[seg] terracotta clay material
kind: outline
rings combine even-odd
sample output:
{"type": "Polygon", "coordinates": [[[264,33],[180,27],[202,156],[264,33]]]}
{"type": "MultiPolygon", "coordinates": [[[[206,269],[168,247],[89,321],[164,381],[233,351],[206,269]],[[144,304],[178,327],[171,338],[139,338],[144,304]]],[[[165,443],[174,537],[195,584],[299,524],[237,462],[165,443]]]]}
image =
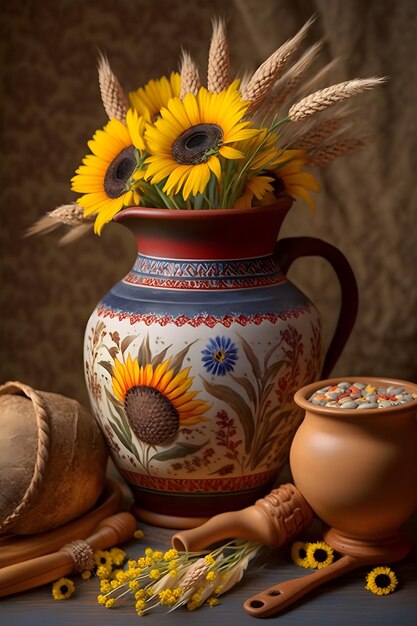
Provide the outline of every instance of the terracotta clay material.
{"type": "Polygon", "coordinates": [[[291,540],[312,522],[313,512],[299,491],[291,483],[275,489],[264,498],[256,501],[255,505],[246,508],[239,511],[232,511],[215,516],[197,528],[176,533],[172,539],[172,546],[179,550],[198,551],[218,541],[230,538],[240,538],[260,542],[275,548],[282,545],[291,540]]]}
{"type": "MultiPolygon", "coordinates": [[[[372,544],[376,545],[402,543],[398,530],[417,506],[417,399],[399,406],[362,410],[333,408],[314,405],[307,401],[316,390],[351,378],[335,378],[309,385],[299,390],[295,395],[295,402],[305,410],[305,417],[294,438],[290,453],[290,464],[294,482],[319,518],[333,530],[325,535],[329,543],[339,551],[362,557],[372,544]]],[[[376,387],[404,387],[409,394],[417,393],[417,385],[401,380],[364,377],[355,377],[355,381],[369,383],[376,387]]]]}
{"type": "Polygon", "coordinates": [[[10,382],[0,387],[0,533],[33,534],[53,529],[83,514],[94,506],[104,488],[107,451],[104,439],[94,418],[76,401],[58,394],[37,391],[20,382],[10,382]]]}

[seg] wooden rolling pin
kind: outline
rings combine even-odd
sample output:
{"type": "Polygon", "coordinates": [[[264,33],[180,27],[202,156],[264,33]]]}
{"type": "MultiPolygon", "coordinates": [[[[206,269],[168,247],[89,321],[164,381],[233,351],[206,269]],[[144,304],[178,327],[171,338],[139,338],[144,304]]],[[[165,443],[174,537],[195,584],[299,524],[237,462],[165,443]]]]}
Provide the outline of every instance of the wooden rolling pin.
{"type": "Polygon", "coordinates": [[[77,540],[65,545],[57,552],[5,567],[0,570],[0,597],[23,591],[49,583],[74,572],[81,572],[93,566],[93,552],[100,549],[105,549],[130,540],[136,528],[136,519],[129,513],[123,512],[104,519],[99,525],[95,532],[84,540],[77,540]]]}
{"type": "Polygon", "coordinates": [[[9,535],[0,539],[0,568],[48,554],[57,551],[66,543],[79,539],[84,539],[92,533],[103,519],[120,511],[123,498],[122,492],[117,482],[107,478],[103,493],[95,507],[84,515],[55,529],[41,533],[37,535],[21,536],[9,535]]]}

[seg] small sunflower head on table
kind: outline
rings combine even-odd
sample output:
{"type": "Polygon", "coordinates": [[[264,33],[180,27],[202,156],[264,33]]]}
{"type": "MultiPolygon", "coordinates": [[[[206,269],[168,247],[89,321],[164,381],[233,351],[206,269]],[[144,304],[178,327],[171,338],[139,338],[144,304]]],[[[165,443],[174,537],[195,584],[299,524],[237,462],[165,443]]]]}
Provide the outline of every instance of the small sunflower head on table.
{"type": "Polygon", "coordinates": [[[224,22],[215,19],[208,55],[207,86],[202,84],[199,69],[189,54],[184,51],[180,63],[180,71],[155,79],[126,94],[105,57],[101,56],[98,67],[100,89],[104,108],[109,120],[87,143],[89,150],[72,179],[72,188],[79,196],[74,203],[60,206],[36,223],[27,234],[48,232],[62,223],[73,228],[62,240],[67,243],[93,226],[96,234],[124,208],[134,206],[187,210],[214,209],[240,209],[273,204],[281,197],[300,198],[314,209],[311,192],[319,192],[319,184],[309,167],[323,166],[363,145],[363,139],[353,133],[347,100],[380,84],[384,79],[372,78],[350,80],[322,88],[323,78],[328,72],[326,67],[314,73],[313,69],[322,44],[304,47],[313,20],[309,20],[293,37],[282,45],[251,74],[233,76],[224,22]]]}

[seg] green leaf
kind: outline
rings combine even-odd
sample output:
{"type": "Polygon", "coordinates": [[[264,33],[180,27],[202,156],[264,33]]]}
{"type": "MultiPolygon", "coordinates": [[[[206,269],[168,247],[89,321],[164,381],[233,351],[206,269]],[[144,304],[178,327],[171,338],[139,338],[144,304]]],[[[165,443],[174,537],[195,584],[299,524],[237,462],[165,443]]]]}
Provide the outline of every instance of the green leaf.
{"type": "Polygon", "coordinates": [[[249,344],[244,338],[239,335],[245,354],[252,368],[254,374],[257,379],[260,380],[262,376],[260,365],[258,360],[253,350],[249,344]]]}
{"type": "Polygon", "coordinates": [[[238,377],[232,374],[230,374],[231,378],[240,385],[244,388],[248,396],[254,405],[256,406],[257,402],[257,398],[256,391],[254,387],[248,378],[244,377],[238,377]]]}
{"type": "Polygon", "coordinates": [[[137,337],[137,335],[131,335],[126,337],[122,340],[120,349],[123,355],[125,351],[133,340],[134,341],[137,337]]]}
{"type": "Polygon", "coordinates": [[[109,408],[111,415],[115,422],[124,434],[126,440],[132,444],[132,432],[129,424],[127,420],[125,415],[120,415],[118,416],[113,412],[109,402],[109,408]]]}
{"type": "Polygon", "coordinates": [[[231,388],[224,385],[214,384],[210,383],[203,378],[202,378],[205,389],[212,395],[228,404],[235,412],[242,426],[245,437],[245,450],[248,454],[251,445],[255,430],[255,426],[251,410],[249,406],[241,396],[231,388]]]}
{"type": "Polygon", "coordinates": [[[111,363],[107,361],[101,361],[97,364],[101,366],[113,377],[113,367],[111,363]]]}
{"type": "Polygon", "coordinates": [[[191,454],[195,453],[208,443],[208,440],[202,444],[193,444],[186,442],[178,442],[171,448],[162,452],[155,454],[150,460],[164,461],[184,457],[191,454]]]}

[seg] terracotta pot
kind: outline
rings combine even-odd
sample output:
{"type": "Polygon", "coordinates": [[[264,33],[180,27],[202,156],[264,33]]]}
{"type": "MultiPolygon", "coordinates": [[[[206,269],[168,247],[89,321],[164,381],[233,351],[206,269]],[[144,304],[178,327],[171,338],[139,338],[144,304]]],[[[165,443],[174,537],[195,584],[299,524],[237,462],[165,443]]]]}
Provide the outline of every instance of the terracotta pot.
{"type": "MultiPolygon", "coordinates": [[[[307,400],[317,389],[353,378],[333,378],[306,386],[295,393],[295,401],[305,412],[305,417],[294,438],[290,453],[290,465],[295,484],[319,518],[333,530],[326,532],[326,540],[343,553],[362,556],[362,548],[384,544],[393,546],[393,555],[397,543],[399,551],[409,549],[397,531],[417,506],[417,400],[402,405],[385,408],[359,410],[331,408],[314,405],[307,400]]],[[[417,385],[401,380],[366,377],[353,377],[356,382],[368,382],[377,387],[403,387],[410,393],[417,393],[417,385]]]]}
{"type": "Polygon", "coordinates": [[[274,206],[242,210],[180,211],[140,208],[125,209],[114,218],[128,226],[136,236],[138,255],[133,269],[103,298],[89,320],[85,340],[86,378],[94,413],[100,421],[115,463],[131,486],[136,498],[135,513],[144,520],[170,527],[193,527],[218,512],[245,507],[267,493],[287,458],[292,436],[299,423],[300,412],[292,401],[296,388],[319,377],[324,363],[318,311],[299,290],[287,280],[284,273],[296,257],[316,254],[324,256],[334,266],[343,287],[342,311],[336,334],[325,361],[325,372],[332,367],[350,331],[356,312],[356,283],[347,261],[335,248],[316,239],[298,238],[276,242],[280,226],[292,202],[285,198],[274,206]]]}

